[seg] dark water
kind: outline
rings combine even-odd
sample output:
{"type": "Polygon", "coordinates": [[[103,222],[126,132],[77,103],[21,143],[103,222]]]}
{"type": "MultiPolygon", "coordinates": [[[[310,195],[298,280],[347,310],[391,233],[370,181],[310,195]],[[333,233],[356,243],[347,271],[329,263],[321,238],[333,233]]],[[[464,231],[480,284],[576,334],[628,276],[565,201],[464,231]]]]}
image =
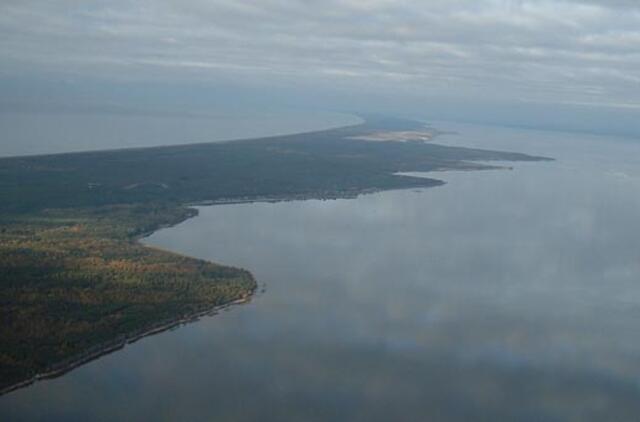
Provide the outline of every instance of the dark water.
{"type": "Polygon", "coordinates": [[[287,110],[258,110],[251,112],[219,112],[215,111],[198,111],[198,115],[122,113],[32,112],[12,112],[0,111],[0,156],[12,156],[140,147],[184,144],[268,136],[318,130],[358,123],[360,119],[355,116],[328,112],[295,111],[287,110]]]}
{"type": "Polygon", "coordinates": [[[266,288],[252,302],[170,332],[151,337],[54,380],[43,382],[0,398],[2,420],[263,420],[570,421],[632,421],[640,419],[640,240],[637,233],[640,210],[640,144],[629,140],[440,123],[439,128],[458,130],[461,134],[438,139],[442,143],[521,151],[557,157],[557,162],[516,164],[513,170],[437,174],[449,184],[434,189],[386,192],[348,200],[232,205],[200,208],[201,216],[151,236],[148,243],[186,254],[248,268],[266,288]]]}

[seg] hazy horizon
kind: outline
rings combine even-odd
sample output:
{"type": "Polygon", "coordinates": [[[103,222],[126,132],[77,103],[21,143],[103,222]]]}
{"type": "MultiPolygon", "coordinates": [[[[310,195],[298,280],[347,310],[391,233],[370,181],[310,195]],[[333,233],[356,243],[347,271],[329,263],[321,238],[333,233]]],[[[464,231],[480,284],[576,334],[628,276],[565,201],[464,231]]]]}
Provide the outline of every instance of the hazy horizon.
{"type": "Polygon", "coordinates": [[[235,113],[212,112],[199,114],[148,112],[121,110],[76,110],[33,112],[0,112],[0,124],[6,137],[12,142],[0,143],[0,157],[27,156],[62,153],[205,143],[283,135],[320,130],[359,123],[362,119],[354,115],[318,111],[314,112],[301,112],[296,110],[246,111],[235,113]]]}
{"type": "MultiPolygon", "coordinates": [[[[239,3],[224,1],[96,1],[88,2],[4,1],[0,7],[0,115],[87,112],[108,114],[205,114],[211,110],[229,110],[235,115],[247,109],[269,113],[277,110],[350,113],[385,113],[411,117],[601,133],[640,137],[640,92],[637,45],[640,37],[640,3],[629,1],[569,0],[559,1],[512,0],[452,1],[437,0],[393,2],[386,0],[316,2],[289,0],[252,1],[239,3]]],[[[3,143],[17,143],[10,130],[5,130],[3,143]]]]}

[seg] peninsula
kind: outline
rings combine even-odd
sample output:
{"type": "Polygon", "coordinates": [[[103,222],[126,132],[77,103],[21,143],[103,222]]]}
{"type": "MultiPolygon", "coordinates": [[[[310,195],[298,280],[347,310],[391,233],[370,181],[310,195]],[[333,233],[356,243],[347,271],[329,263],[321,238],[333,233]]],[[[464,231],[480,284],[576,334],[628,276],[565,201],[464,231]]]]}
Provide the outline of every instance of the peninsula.
{"type": "Polygon", "coordinates": [[[324,199],[350,197],[381,190],[433,187],[443,184],[440,180],[405,176],[396,173],[453,169],[493,169],[486,161],[533,161],[547,158],[514,153],[443,146],[432,142],[437,132],[426,132],[421,122],[375,117],[359,125],[302,134],[227,142],[0,159],[0,366],[0,392],[5,392],[44,377],[54,376],[149,333],[157,332],[222,306],[249,299],[257,284],[248,271],[195,259],[141,245],[139,238],[158,229],[178,223],[198,213],[188,205],[198,203],[227,203],[265,200],[324,199]]]}

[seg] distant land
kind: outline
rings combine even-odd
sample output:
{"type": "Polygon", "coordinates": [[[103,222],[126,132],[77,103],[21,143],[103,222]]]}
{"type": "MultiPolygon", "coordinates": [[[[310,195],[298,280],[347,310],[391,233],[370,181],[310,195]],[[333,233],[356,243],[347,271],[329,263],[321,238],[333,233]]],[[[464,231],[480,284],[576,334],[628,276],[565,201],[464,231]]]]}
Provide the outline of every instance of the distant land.
{"type": "Polygon", "coordinates": [[[540,161],[548,158],[515,153],[443,146],[432,142],[441,133],[419,122],[383,117],[367,117],[364,124],[300,134],[228,142],[10,158],[0,158],[0,337],[0,392],[6,392],[42,378],[55,376],[148,334],[164,330],[225,305],[249,300],[257,283],[248,271],[194,259],[141,245],[137,239],[160,228],[173,225],[197,214],[191,204],[345,198],[383,190],[433,187],[444,183],[435,179],[406,176],[397,173],[442,170],[479,170],[499,167],[479,162],[496,161],[540,161]]]}

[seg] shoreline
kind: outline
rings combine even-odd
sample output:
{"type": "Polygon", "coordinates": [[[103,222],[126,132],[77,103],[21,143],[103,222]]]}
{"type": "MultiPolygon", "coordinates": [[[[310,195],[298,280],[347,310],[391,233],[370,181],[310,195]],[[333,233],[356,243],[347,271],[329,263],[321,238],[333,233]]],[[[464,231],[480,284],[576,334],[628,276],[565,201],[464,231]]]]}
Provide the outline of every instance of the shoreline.
{"type": "MultiPolygon", "coordinates": [[[[65,360],[52,366],[44,372],[38,373],[27,379],[0,389],[0,397],[12,392],[29,386],[40,381],[57,378],[85,364],[122,349],[128,344],[132,344],[146,337],[164,332],[188,323],[195,322],[204,316],[213,316],[221,310],[234,306],[250,302],[258,288],[257,282],[254,288],[242,297],[238,299],[181,316],[176,319],[161,321],[127,335],[122,335],[112,341],[98,345],[79,355],[65,360]]],[[[292,195],[273,195],[275,196],[216,200],[177,205],[179,207],[185,207],[187,211],[183,217],[170,223],[161,225],[136,235],[134,241],[146,248],[155,248],[152,246],[144,243],[144,239],[150,236],[157,231],[175,226],[197,216],[199,212],[196,206],[207,206],[265,202],[271,203],[289,201],[317,199],[324,200],[347,199],[356,197],[360,195],[375,193],[383,189],[366,189],[349,192],[334,193],[324,196],[310,194],[292,195]]],[[[433,184],[437,186],[445,182],[433,184]]],[[[253,275],[249,273],[253,280],[253,275]]]]}
{"type": "Polygon", "coordinates": [[[242,297],[229,302],[204,309],[188,314],[182,316],[177,319],[169,320],[165,320],[128,335],[121,336],[116,340],[95,347],[79,356],[67,360],[54,366],[45,372],[38,373],[28,379],[4,388],[0,390],[0,396],[4,395],[29,386],[37,382],[49,379],[54,379],[62,376],[76,368],[107,355],[117,351],[146,337],[161,333],[186,324],[196,322],[202,317],[215,315],[220,311],[235,306],[249,303],[257,290],[257,285],[252,290],[242,297]]]}
{"type": "MultiPolygon", "coordinates": [[[[256,281],[254,288],[242,297],[232,301],[183,315],[176,319],[161,321],[127,335],[121,335],[116,339],[94,347],[80,355],[65,360],[50,367],[47,371],[38,373],[27,379],[0,389],[0,398],[4,395],[44,380],[57,378],[85,364],[117,351],[146,337],[164,332],[183,325],[194,322],[205,316],[212,316],[225,309],[238,305],[249,303],[259,287],[256,281]]],[[[187,209],[187,213],[180,219],[151,229],[135,236],[135,241],[146,248],[154,248],[154,246],[144,243],[144,239],[150,236],[157,231],[175,226],[199,215],[198,206],[207,206],[258,203],[271,203],[310,200],[323,200],[354,199],[361,195],[373,194],[387,190],[373,187],[372,189],[356,189],[352,191],[326,193],[322,195],[315,194],[278,195],[204,201],[179,205],[187,209]]],[[[443,186],[446,182],[437,179],[433,179],[433,184],[424,188],[443,186]]],[[[412,189],[415,187],[407,187],[406,189],[412,189]]],[[[402,187],[394,190],[402,190],[402,187]]],[[[253,280],[253,275],[249,273],[253,280]]]]}
{"type": "MultiPolygon", "coordinates": [[[[218,305],[208,306],[197,311],[182,315],[176,319],[165,319],[128,334],[121,335],[111,341],[98,345],[79,355],[64,360],[53,365],[44,372],[38,373],[27,379],[0,389],[0,397],[12,392],[29,386],[37,382],[49,379],[54,379],[62,376],[76,368],[99,358],[115,352],[146,337],[164,332],[183,325],[194,322],[205,316],[212,316],[225,309],[238,305],[249,303],[258,289],[258,285],[252,273],[248,271],[249,276],[254,282],[254,287],[240,298],[218,305]]],[[[178,205],[186,208],[186,214],[181,218],[170,223],[160,225],[135,236],[134,241],[143,247],[153,249],[153,246],[143,243],[143,239],[160,230],[176,226],[198,215],[198,210],[189,205],[178,205]]]]}
{"type": "MultiPolygon", "coordinates": [[[[191,202],[185,205],[188,207],[198,207],[222,205],[247,204],[256,203],[272,203],[313,200],[326,201],[345,199],[354,199],[360,196],[373,194],[387,191],[408,190],[419,188],[432,188],[444,185],[448,182],[437,179],[425,177],[423,178],[433,182],[431,185],[398,187],[390,189],[380,188],[358,189],[351,191],[328,193],[324,195],[310,194],[276,195],[272,195],[251,197],[229,198],[191,202]]],[[[406,176],[399,174],[400,176],[418,178],[414,176],[406,176]]]]}
{"type": "MultiPolygon", "coordinates": [[[[423,189],[446,185],[445,181],[425,176],[404,175],[411,163],[401,162],[395,164],[404,170],[389,174],[385,169],[379,170],[382,180],[375,179],[368,183],[358,183],[359,179],[354,182],[321,185],[311,184],[296,186],[293,190],[301,193],[276,194],[267,192],[279,191],[272,188],[262,190],[266,194],[251,194],[243,196],[234,196],[234,192],[221,191],[215,200],[199,200],[198,195],[192,195],[194,200],[185,199],[174,199],[165,205],[183,213],[160,224],[151,224],[128,238],[144,248],[154,249],[153,245],[147,245],[143,240],[161,229],[172,227],[198,215],[198,206],[288,202],[288,201],[352,199],[365,195],[394,190],[423,189]],[[390,175],[404,179],[404,183],[389,179],[390,175]]],[[[45,370],[23,380],[0,389],[0,396],[32,384],[37,381],[58,377],[82,365],[105,355],[116,351],[147,336],[159,333],[196,320],[203,316],[216,313],[220,310],[232,306],[249,302],[257,290],[257,283],[249,271],[244,270],[251,279],[253,285],[237,292],[237,299],[214,306],[207,306],[176,317],[155,322],[151,322],[145,327],[115,337],[74,356],[48,366],[45,370]]],[[[510,169],[510,167],[496,166],[478,163],[474,158],[490,161],[533,161],[548,160],[543,157],[528,156],[524,154],[486,151],[484,156],[469,148],[467,153],[473,156],[465,159],[439,158],[440,162],[423,164],[419,161],[412,164],[417,168],[425,167],[430,169],[421,172],[461,170],[510,169]]],[[[350,128],[367,128],[366,119],[365,122],[336,128],[310,132],[306,134],[330,133],[350,128]]],[[[104,207],[130,204],[122,198],[115,198],[121,202],[103,203],[104,207]]],[[[253,140],[222,142],[218,144],[240,146],[253,140]]],[[[269,137],[259,139],[287,139],[304,134],[269,137]]],[[[194,148],[195,144],[174,146],[180,150],[194,148]]],[[[88,154],[84,153],[65,154],[75,159],[88,154]]],[[[135,148],[124,151],[130,153],[143,151],[149,148],[135,148]]],[[[88,207],[79,201],[78,209],[88,207]]],[[[96,195],[95,190],[89,189],[89,194],[96,195]]],[[[123,151],[110,151],[110,154],[118,154],[123,151]]],[[[53,157],[41,155],[40,160],[53,157]]],[[[151,149],[165,149],[169,147],[155,147],[151,149]]],[[[443,133],[435,132],[434,138],[443,133]]],[[[163,164],[163,160],[156,160],[159,164],[163,164]]],[[[98,151],[88,155],[98,155],[98,151]]],[[[20,162],[18,169],[25,164],[20,162]]],[[[55,203],[51,208],[56,209],[55,203]]]]}
{"type": "MultiPolygon", "coordinates": [[[[114,340],[94,347],[81,355],[68,359],[53,366],[45,372],[38,373],[28,379],[0,389],[0,397],[4,395],[44,380],[57,378],[85,364],[117,351],[146,337],[164,332],[183,325],[194,322],[205,316],[212,316],[225,309],[250,302],[259,288],[256,282],[253,289],[241,297],[226,303],[209,307],[187,314],[183,315],[176,319],[164,320],[127,335],[122,335],[114,340]]],[[[147,249],[155,247],[144,243],[144,239],[150,236],[157,231],[175,226],[197,216],[199,212],[196,207],[205,206],[259,203],[271,203],[312,200],[322,200],[354,199],[362,195],[367,195],[392,190],[416,189],[415,185],[390,189],[374,188],[318,193],[261,196],[233,198],[202,201],[177,205],[187,209],[187,213],[181,218],[168,224],[164,224],[135,236],[135,241],[147,249]]],[[[438,179],[396,173],[399,176],[426,179],[431,181],[430,185],[420,187],[425,189],[446,185],[445,181],[438,179]]],[[[509,167],[487,166],[475,168],[472,166],[465,171],[489,169],[510,169],[509,167]]],[[[440,171],[458,170],[445,168],[440,171]]],[[[249,273],[253,280],[253,275],[249,273]]]]}

